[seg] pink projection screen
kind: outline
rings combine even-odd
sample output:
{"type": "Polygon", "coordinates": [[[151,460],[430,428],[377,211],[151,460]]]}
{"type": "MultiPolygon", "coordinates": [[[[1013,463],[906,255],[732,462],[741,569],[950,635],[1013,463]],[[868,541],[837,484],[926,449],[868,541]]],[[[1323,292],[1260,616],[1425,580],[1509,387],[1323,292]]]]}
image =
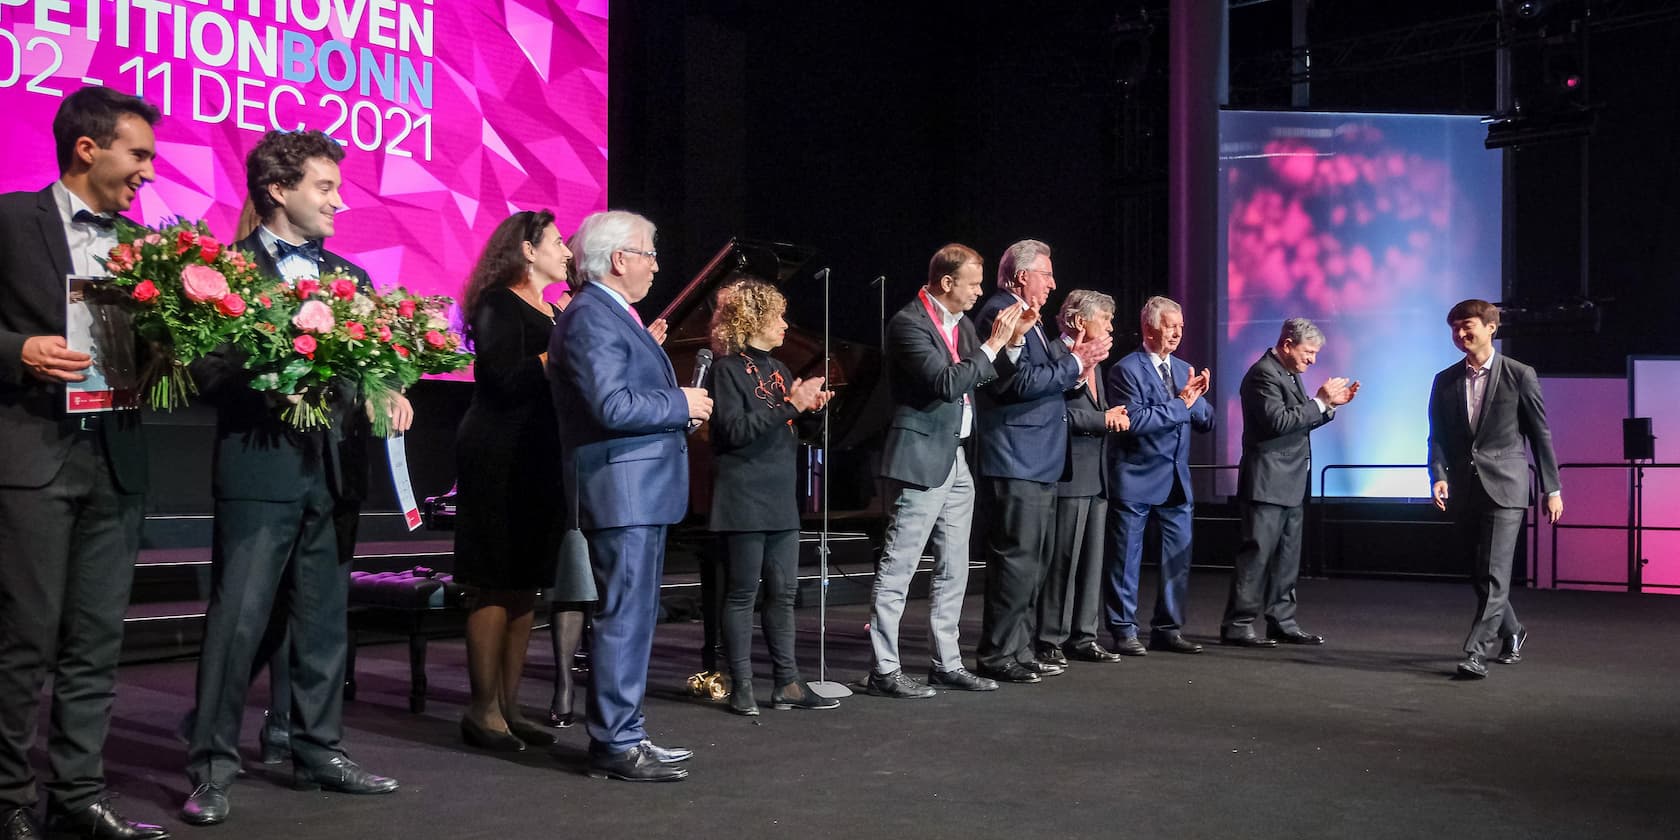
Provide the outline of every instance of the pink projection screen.
{"type": "Polygon", "coordinates": [[[158,127],[158,180],[142,191],[129,216],[151,225],[173,216],[206,220],[220,236],[232,237],[244,198],[243,157],[266,130],[323,129],[345,146],[343,211],[328,247],[365,267],[381,288],[400,284],[421,293],[457,294],[494,226],[514,210],[552,208],[564,233],[607,201],[608,0],[0,0],[0,106],[8,125],[0,140],[8,164],[0,173],[0,191],[41,189],[57,177],[50,122],[64,94],[90,82],[141,95],[165,113],[158,127]]]}

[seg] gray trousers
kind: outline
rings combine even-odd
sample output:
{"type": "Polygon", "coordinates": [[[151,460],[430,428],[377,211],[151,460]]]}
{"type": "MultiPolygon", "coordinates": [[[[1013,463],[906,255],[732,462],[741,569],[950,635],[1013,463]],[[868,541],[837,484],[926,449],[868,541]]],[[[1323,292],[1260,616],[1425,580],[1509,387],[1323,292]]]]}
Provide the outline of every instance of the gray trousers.
{"type": "Polygon", "coordinates": [[[1510,580],[1526,509],[1500,507],[1489,498],[1479,481],[1473,479],[1461,487],[1453,486],[1448,508],[1453,517],[1456,535],[1462,549],[1470,553],[1473,559],[1471,579],[1477,600],[1477,610],[1464,644],[1466,654],[1479,653],[1487,657],[1496,656],[1505,640],[1520,633],[1524,629],[1510,600],[1510,580]]]}
{"type": "Polygon", "coordinates": [[[1107,501],[1097,495],[1057,498],[1055,549],[1038,602],[1038,627],[1037,642],[1039,647],[1075,648],[1097,642],[1103,581],[1107,501]]]}
{"type": "Polygon", "coordinates": [[[1241,501],[1241,542],[1235,559],[1228,599],[1221,628],[1222,638],[1231,639],[1255,635],[1254,623],[1262,614],[1268,631],[1298,632],[1296,587],[1299,575],[1304,509],[1302,505],[1287,506],[1253,501],[1241,501]]]}
{"type": "Polygon", "coordinates": [[[877,674],[889,674],[903,667],[899,655],[899,625],[908,596],[910,584],[931,535],[934,565],[929,594],[930,634],[933,667],[944,672],[964,666],[957,641],[962,604],[967,588],[970,531],[975,502],[975,484],[960,451],[946,480],[937,487],[923,488],[896,482],[891,492],[884,550],[876,574],[872,594],[871,636],[877,674]]]}

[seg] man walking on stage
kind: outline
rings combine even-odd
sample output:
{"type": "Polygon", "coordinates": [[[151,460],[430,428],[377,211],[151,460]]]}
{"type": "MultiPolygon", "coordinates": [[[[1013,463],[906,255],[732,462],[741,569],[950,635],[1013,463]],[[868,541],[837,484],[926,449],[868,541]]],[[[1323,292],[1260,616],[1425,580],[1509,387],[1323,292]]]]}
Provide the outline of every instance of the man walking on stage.
{"type": "Polygon", "coordinates": [[[713,404],[705,389],[680,387],[667,356],[633,307],[649,293],[658,267],[654,224],[633,212],[611,211],[592,214],[581,222],[570,243],[583,286],[557,319],[549,345],[547,371],[560,424],[563,479],[586,540],[600,597],[595,613],[587,721],[590,738],[588,774],[627,781],[677,781],[689,773],[678,765],[692,757],[691,749],[658,747],[646,735],[642,708],[658,608],[667,529],[686,514],[688,494],[687,430],[690,422],[709,419],[713,404]]]}
{"type": "Polygon", "coordinates": [[[994,320],[987,340],[981,344],[971,321],[963,315],[980,298],[984,265],[980,254],[961,244],[948,244],[931,258],[926,286],[889,321],[885,349],[894,408],[882,456],[881,476],[888,484],[885,544],[873,586],[870,632],[875,662],[866,682],[869,695],[914,699],[934,696],[933,687],[975,691],[996,690],[997,682],[971,674],[964,666],[957,640],[968,575],[969,539],[976,489],[963,451],[975,428],[974,389],[995,378],[998,353],[1028,324],[1019,305],[1002,309],[994,320]],[[899,651],[899,626],[911,581],[931,535],[934,565],[929,591],[929,616],[933,658],[926,686],[903,672],[899,651]]]}
{"type": "Polygon", "coordinates": [[[1324,637],[1302,631],[1296,620],[1296,588],[1300,559],[1304,503],[1311,483],[1311,431],[1333,420],[1337,408],[1353,399],[1360,385],[1340,377],[1330,379],[1309,399],[1299,376],[1315,363],[1324,340],[1321,330],[1306,318],[1292,318],[1283,323],[1278,342],[1250,367],[1239,388],[1244,422],[1237,497],[1241,514],[1240,541],[1221,630],[1222,644],[1268,648],[1279,644],[1323,645],[1324,637]],[[1263,613],[1267,634],[1257,635],[1252,624],[1263,613]]]}
{"type": "Polygon", "coordinates": [[[1523,450],[1525,439],[1534,456],[1549,520],[1556,524],[1563,512],[1558,464],[1553,449],[1538,377],[1533,368],[1495,351],[1492,341],[1499,324],[1500,309],[1485,300],[1468,299],[1453,306],[1447,317],[1455,346],[1465,354],[1463,360],[1435,375],[1429,402],[1429,467],[1434,505],[1452,516],[1457,545],[1473,558],[1472,581],[1477,597],[1477,611],[1464,645],[1465,659],[1456,667],[1459,675],[1472,680],[1486,677],[1489,657],[1502,664],[1519,663],[1528,634],[1510,602],[1510,576],[1529,491],[1528,465],[1523,450]]]}
{"type": "Polygon", "coordinates": [[[107,800],[102,753],[109,727],[123,627],[139,545],[148,475],[145,443],[137,410],[66,415],[64,383],[83,381],[93,358],[68,348],[66,338],[66,275],[104,275],[103,260],[117,244],[117,214],[129,209],[140,186],[154,179],[156,109],[143,101],[103,87],[85,87],[64,98],[52,124],[61,177],[45,190],[0,195],[0,435],[8,449],[0,461],[0,839],[43,837],[34,813],[36,786],[28,757],[37,731],[39,699],[49,672],[54,674],[47,753],[52,776],[45,782],[48,830],[75,837],[164,838],[165,829],[123,818],[107,800]]]}

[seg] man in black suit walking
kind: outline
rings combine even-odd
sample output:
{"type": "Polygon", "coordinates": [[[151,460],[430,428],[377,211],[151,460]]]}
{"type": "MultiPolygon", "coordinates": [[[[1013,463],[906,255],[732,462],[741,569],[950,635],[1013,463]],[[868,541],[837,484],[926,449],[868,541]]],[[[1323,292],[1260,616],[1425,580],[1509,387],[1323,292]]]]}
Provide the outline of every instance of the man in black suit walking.
{"type": "Polygon", "coordinates": [[[53,776],[46,782],[48,829],[75,837],[166,838],[163,828],[125,820],[107,802],[101,754],[109,725],[122,632],[140,540],[143,495],[148,481],[145,445],[137,411],[66,415],[64,383],[82,381],[93,359],[66,346],[66,275],[106,273],[101,261],[117,243],[116,214],[129,209],[139,187],[154,179],[156,109],[140,100],[102,87],[88,87],[66,96],[52,123],[61,177],[45,190],[0,195],[0,438],[8,442],[0,464],[0,839],[37,837],[35,779],[28,760],[37,729],[39,699],[49,671],[54,673],[48,756],[53,776]]]}
{"type": "Polygon", "coordinates": [[[1537,375],[1533,368],[1496,352],[1491,342],[1499,324],[1499,309],[1488,301],[1474,299],[1458,302],[1446,316],[1455,345],[1465,358],[1435,375],[1429,401],[1429,469],[1435,506],[1453,517],[1458,546],[1473,558],[1472,580],[1479,605],[1464,646],[1466,657],[1457,667],[1458,674],[1471,680],[1486,677],[1488,657],[1507,665],[1520,661],[1528,634],[1509,601],[1510,574],[1530,489],[1524,440],[1533,453],[1550,522],[1557,523],[1563,512],[1560,478],[1537,375]]]}
{"type": "Polygon", "coordinates": [[[1019,306],[1003,308],[994,320],[987,340],[982,344],[965,313],[980,298],[983,265],[981,255],[964,245],[948,244],[931,258],[927,285],[889,321],[886,350],[894,407],[882,457],[881,476],[888,483],[886,540],[873,584],[870,632],[875,662],[866,682],[869,694],[905,699],[932,697],[936,691],[904,673],[899,653],[899,626],[912,578],[931,536],[935,564],[929,589],[930,635],[934,650],[927,683],[952,690],[995,691],[997,683],[966,670],[957,641],[968,572],[969,537],[975,499],[975,485],[962,449],[975,430],[974,389],[996,377],[999,352],[1030,324],[1019,306]]]}
{"type": "Polygon", "coordinates": [[[1292,318],[1283,323],[1278,342],[1250,367],[1239,388],[1244,421],[1237,497],[1241,514],[1241,538],[1221,630],[1221,643],[1249,647],[1274,647],[1279,643],[1322,645],[1324,637],[1302,631],[1296,620],[1296,586],[1299,570],[1304,503],[1311,481],[1311,431],[1333,420],[1337,408],[1352,400],[1360,385],[1339,377],[1330,379],[1309,399],[1299,376],[1315,363],[1325,338],[1317,326],[1305,318],[1292,318]],[[1268,631],[1264,637],[1255,633],[1253,623],[1263,613],[1268,631]]]}
{"type": "MultiPolygon", "coordinates": [[[[330,408],[331,429],[301,432],[281,420],[282,402],[252,388],[240,354],[224,348],[194,366],[193,373],[202,394],[218,408],[212,491],[215,507],[212,590],[197,678],[197,713],[189,739],[188,776],[196,787],[180,810],[182,819],[197,826],[221,823],[229,813],[227,790],[239,771],[238,739],[251,669],[278,596],[285,604],[290,645],[291,745],[295,786],[375,795],[397,789],[396,780],[375,775],[350,760],[341,747],[349,568],[341,564],[335,522],[345,499],[359,492],[360,459],[345,457],[346,428],[364,407],[353,386],[340,387],[330,408]]],[[[366,289],[369,278],[359,267],[321,248],[321,241],[335,231],[343,148],[320,131],[267,133],[247,158],[247,187],[263,225],[237,245],[252,254],[265,275],[292,284],[334,273],[348,274],[366,289]]],[[[392,429],[404,432],[413,418],[406,400],[399,397],[391,408],[392,429]]]]}

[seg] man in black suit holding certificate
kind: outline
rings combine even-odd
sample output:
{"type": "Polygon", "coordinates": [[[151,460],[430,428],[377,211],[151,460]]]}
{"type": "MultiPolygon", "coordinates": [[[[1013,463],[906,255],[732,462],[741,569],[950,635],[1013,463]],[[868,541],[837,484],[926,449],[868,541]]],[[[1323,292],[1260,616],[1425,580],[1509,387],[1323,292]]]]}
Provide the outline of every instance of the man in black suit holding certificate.
{"type": "Polygon", "coordinates": [[[163,828],[127,821],[106,800],[101,752],[108,731],[122,631],[140,539],[143,494],[148,484],[146,453],[137,411],[67,415],[64,383],[83,381],[92,357],[69,349],[66,342],[66,275],[105,273],[101,261],[117,243],[116,214],[128,210],[139,187],[154,179],[156,109],[138,99],[95,86],[68,95],[52,122],[61,177],[45,190],[0,195],[0,438],[8,442],[0,466],[0,839],[37,837],[35,779],[28,760],[37,730],[39,698],[49,672],[54,673],[48,755],[53,775],[46,781],[48,829],[75,837],[166,838],[163,828]]]}

